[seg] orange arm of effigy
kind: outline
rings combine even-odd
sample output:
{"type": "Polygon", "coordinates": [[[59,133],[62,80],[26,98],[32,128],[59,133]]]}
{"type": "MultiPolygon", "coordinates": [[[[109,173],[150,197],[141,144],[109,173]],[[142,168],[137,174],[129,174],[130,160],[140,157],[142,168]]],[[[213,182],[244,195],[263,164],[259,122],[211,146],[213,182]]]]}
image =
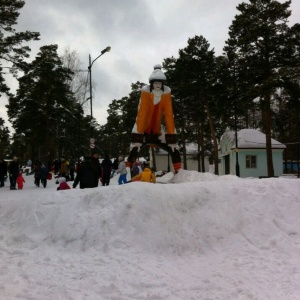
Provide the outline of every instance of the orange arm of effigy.
{"type": "Polygon", "coordinates": [[[153,110],[153,105],[150,100],[150,93],[143,91],[141,93],[141,97],[136,120],[137,128],[138,133],[144,133],[145,129],[146,130],[150,123],[151,119],[150,120],[152,113],[151,113],[153,110]]]}

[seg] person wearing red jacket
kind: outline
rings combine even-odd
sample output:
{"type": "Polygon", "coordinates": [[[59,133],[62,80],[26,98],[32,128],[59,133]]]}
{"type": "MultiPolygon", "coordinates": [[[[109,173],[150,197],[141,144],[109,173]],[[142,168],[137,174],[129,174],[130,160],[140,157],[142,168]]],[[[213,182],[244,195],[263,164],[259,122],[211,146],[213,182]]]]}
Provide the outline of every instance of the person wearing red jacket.
{"type": "Polygon", "coordinates": [[[149,78],[149,85],[144,86],[141,91],[140,101],[136,121],[132,130],[132,135],[131,139],[130,152],[128,160],[131,164],[137,159],[140,148],[145,145],[149,145],[161,148],[169,153],[171,157],[175,174],[181,167],[181,159],[179,149],[178,151],[177,137],[173,113],[171,94],[171,89],[164,84],[166,80],[166,76],[161,70],[161,65],[154,65],[154,70],[149,78]],[[163,129],[161,124],[164,117],[166,132],[166,134],[163,129]]]}
{"type": "Polygon", "coordinates": [[[19,171],[19,173],[16,181],[17,181],[18,190],[19,189],[23,189],[24,184],[25,180],[22,174],[22,171],[19,171]]]}

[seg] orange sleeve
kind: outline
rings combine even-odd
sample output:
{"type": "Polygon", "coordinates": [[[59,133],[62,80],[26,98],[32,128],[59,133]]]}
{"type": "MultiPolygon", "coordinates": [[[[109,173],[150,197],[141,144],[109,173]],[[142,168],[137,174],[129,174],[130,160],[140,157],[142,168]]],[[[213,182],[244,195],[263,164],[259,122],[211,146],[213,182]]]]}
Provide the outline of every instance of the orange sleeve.
{"type": "Polygon", "coordinates": [[[140,102],[138,110],[138,112],[136,120],[137,128],[138,133],[144,133],[144,132],[148,126],[149,106],[149,94],[148,92],[142,91],[141,94],[140,102]]]}
{"type": "Polygon", "coordinates": [[[169,93],[164,96],[166,97],[165,99],[164,112],[164,116],[166,125],[167,133],[170,134],[174,134],[175,132],[175,126],[174,119],[173,110],[172,106],[171,93],[169,93]]]}

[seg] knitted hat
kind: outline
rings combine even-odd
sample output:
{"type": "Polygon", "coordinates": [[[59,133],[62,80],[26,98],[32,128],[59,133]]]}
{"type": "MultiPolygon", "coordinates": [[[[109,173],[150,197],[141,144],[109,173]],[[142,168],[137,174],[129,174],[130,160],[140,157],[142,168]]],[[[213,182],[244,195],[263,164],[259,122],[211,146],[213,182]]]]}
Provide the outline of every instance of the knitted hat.
{"type": "Polygon", "coordinates": [[[66,178],[64,177],[59,177],[58,180],[59,183],[66,182],[66,178]]]}
{"type": "Polygon", "coordinates": [[[154,67],[154,71],[152,73],[149,78],[149,81],[150,83],[156,81],[166,81],[166,77],[164,73],[161,70],[162,66],[160,64],[156,64],[154,67]]]}

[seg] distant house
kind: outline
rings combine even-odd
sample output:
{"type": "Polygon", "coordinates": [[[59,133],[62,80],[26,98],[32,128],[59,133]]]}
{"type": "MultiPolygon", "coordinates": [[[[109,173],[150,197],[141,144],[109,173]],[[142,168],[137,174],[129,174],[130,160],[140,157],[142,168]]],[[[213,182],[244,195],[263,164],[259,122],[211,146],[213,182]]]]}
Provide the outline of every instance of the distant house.
{"type": "MultiPolygon", "coordinates": [[[[236,161],[238,161],[240,174],[240,177],[264,177],[268,176],[267,167],[266,144],[266,137],[264,133],[254,129],[243,129],[237,132],[237,147],[236,149],[235,136],[235,132],[227,129],[221,138],[220,143],[220,148],[221,167],[219,171],[220,175],[225,175],[227,174],[236,175],[236,161]]],[[[286,147],[285,145],[271,138],[273,163],[274,171],[274,176],[283,176],[283,152],[286,147]]]]}
{"type": "MultiPolygon", "coordinates": [[[[173,167],[171,158],[168,154],[167,152],[160,148],[156,152],[155,156],[156,168],[158,170],[163,170],[168,171],[168,166],[171,172],[172,170],[173,172],[173,167]]],[[[198,171],[198,161],[194,158],[198,156],[197,155],[198,151],[197,144],[191,143],[190,144],[186,144],[186,150],[187,166],[187,170],[193,170],[198,171]]],[[[207,154],[206,156],[205,154],[204,162],[205,168],[204,172],[209,172],[209,154],[207,154]]],[[[153,162],[151,156],[150,159],[150,164],[151,166],[153,162]]],[[[182,168],[183,166],[183,159],[181,154],[182,164],[182,168]]]]}

